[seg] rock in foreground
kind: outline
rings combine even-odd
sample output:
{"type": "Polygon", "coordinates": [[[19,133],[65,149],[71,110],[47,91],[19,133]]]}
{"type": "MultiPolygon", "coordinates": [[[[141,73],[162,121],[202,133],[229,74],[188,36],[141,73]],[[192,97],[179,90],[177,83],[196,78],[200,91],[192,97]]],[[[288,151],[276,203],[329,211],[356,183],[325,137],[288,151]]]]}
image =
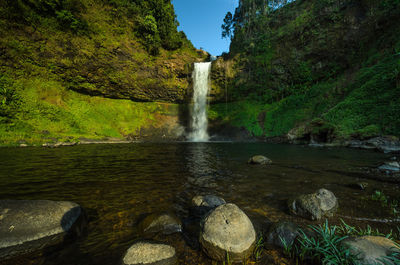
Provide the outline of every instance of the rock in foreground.
{"type": "Polygon", "coordinates": [[[343,243],[345,246],[349,247],[352,254],[357,255],[360,260],[361,265],[377,264],[381,265],[385,264],[389,265],[391,264],[395,265],[396,264],[384,258],[396,252],[400,253],[400,249],[397,247],[393,241],[387,238],[379,236],[362,236],[364,237],[349,238],[344,240],[343,243]]]}
{"type": "Polygon", "coordinates": [[[290,212],[296,215],[313,220],[319,220],[323,217],[330,217],[334,214],[338,207],[338,203],[337,199],[334,194],[330,191],[325,189],[321,189],[316,192],[311,194],[301,195],[293,200],[289,201],[289,206],[290,212]]]}
{"type": "Polygon", "coordinates": [[[258,155],[252,157],[248,160],[248,164],[250,164],[265,165],[272,164],[272,160],[271,160],[268,158],[264,156],[258,155]]]}
{"type": "Polygon", "coordinates": [[[230,204],[224,204],[218,207],[205,217],[202,224],[202,229],[200,235],[200,242],[204,250],[208,256],[215,260],[224,261],[228,253],[231,261],[241,262],[252,253],[256,239],[256,234],[252,223],[245,213],[234,204],[228,203],[230,204]]]}
{"type": "Polygon", "coordinates": [[[0,259],[4,259],[38,250],[50,245],[61,243],[66,235],[75,232],[80,232],[78,219],[84,214],[81,208],[78,204],[72,202],[39,200],[35,201],[21,200],[0,200],[0,259]]]}
{"type": "Polygon", "coordinates": [[[173,265],[177,262],[175,249],[171,246],[163,244],[152,243],[146,242],[140,242],[131,246],[127,251],[123,259],[123,264],[126,265],[173,265]]]}

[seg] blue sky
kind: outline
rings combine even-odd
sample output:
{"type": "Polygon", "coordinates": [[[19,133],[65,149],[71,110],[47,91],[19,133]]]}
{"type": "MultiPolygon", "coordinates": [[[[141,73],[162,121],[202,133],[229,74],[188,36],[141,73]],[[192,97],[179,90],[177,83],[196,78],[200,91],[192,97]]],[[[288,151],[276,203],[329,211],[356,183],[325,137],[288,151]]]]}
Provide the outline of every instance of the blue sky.
{"type": "Polygon", "coordinates": [[[230,11],[233,13],[238,4],[238,0],[200,0],[196,1],[190,0],[172,0],[179,23],[180,23],[179,30],[183,30],[196,48],[202,48],[213,55],[220,55],[223,51],[228,52],[230,41],[226,39],[221,39],[221,25],[223,24],[223,20],[227,12],[230,11]]]}

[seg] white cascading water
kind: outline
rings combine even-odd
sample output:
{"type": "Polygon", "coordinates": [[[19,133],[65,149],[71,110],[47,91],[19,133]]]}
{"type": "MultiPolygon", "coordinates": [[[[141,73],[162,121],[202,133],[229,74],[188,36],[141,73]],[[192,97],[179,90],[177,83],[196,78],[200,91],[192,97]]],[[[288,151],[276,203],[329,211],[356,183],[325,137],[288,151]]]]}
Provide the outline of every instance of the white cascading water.
{"type": "Polygon", "coordinates": [[[193,79],[194,85],[193,104],[192,113],[191,111],[192,119],[191,127],[192,131],[189,136],[189,140],[197,142],[203,142],[208,141],[209,137],[207,131],[208,124],[207,113],[207,97],[210,85],[210,80],[211,62],[206,62],[202,63],[194,63],[193,79]]]}

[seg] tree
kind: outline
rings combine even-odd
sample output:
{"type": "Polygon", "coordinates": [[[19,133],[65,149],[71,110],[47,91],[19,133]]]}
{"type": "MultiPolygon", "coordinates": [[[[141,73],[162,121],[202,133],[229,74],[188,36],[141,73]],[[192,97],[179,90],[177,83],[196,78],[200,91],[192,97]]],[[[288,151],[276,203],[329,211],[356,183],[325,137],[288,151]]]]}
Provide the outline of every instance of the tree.
{"type": "Polygon", "coordinates": [[[222,38],[232,38],[232,32],[234,25],[233,16],[231,12],[228,12],[225,17],[224,20],[224,24],[221,25],[222,31],[222,38]]]}
{"type": "Polygon", "coordinates": [[[140,23],[140,31],[144,39],[147,51],[154,55],[156,55],[159,53],[159,49],[161,45],[161,42],[158,29],[156,20],[155,19],[152,15],[147,15],[140,23]]]}

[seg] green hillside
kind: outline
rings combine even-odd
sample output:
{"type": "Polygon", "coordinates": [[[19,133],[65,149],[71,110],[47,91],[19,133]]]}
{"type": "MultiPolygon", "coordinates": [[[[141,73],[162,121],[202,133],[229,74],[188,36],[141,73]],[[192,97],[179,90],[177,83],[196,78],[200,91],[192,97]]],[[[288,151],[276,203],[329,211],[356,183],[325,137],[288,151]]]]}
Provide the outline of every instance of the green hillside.
{"type": "MultiPolygon", "coordinates": [[[[153,119],[155,114],[168,113],[169,107],[162,111],[158,111],[159,104],[153,102],[180,103],[187,101],[191,80],[191,63],[205,57],[196,51],[183,32],[178,32],[174,10],[170,1],[159,0],[143,1],[109,0],[96,1],[92,0],[7,0],[0,2],[0,143],[6,144],[22,140],[30,142],[45,142],[51,140],[75,139],[79,137],[99,138],[106,137],[126,137],[130,135],[139,135],[142,128],[151,126],[158,122],[153,119]]],[[[176,105],[171,105],[172,111],[170,115],[177,115],[176,105]]]]}

